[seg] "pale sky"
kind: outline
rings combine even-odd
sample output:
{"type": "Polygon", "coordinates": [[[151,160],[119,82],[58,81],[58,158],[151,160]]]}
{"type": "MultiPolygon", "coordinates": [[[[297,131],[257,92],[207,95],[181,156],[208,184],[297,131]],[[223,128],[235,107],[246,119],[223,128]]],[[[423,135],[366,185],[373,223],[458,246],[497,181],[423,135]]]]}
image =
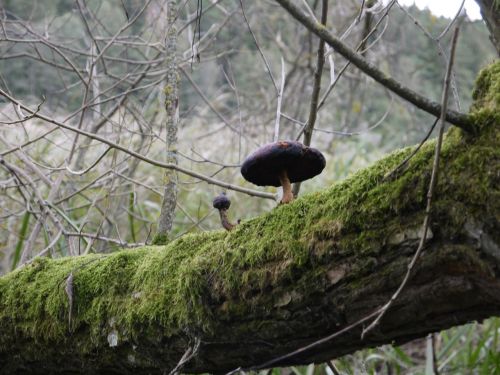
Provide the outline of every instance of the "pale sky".
{"type": "MultiPolygon", "coordinates": [[[[421,9],[427,8],[434,14],[438,16],[442,16],[450,18],[453,18],[458,10],[463,0],[399,0],[399,3],[403,5],[411,5],[414,3],[421,9]]],[[[479,8],[477,4],[474,0],[466,0],[464,6],[467,12],[469,18],[474,20],[482,18],[480,14],[479,8]]]]}

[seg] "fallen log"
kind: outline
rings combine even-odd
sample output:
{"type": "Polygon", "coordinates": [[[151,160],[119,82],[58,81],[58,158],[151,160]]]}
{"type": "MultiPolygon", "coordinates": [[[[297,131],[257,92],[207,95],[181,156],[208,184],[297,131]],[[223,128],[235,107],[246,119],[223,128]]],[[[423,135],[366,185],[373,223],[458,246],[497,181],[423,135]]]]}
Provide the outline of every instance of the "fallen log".
{"type": "MultiPolygon", "coordinates": [[[[0,373],[60,373],[145,374],[170,372],[184,356],[182,371],[192,373],[222,373],[240,367],[252,367],[311,343],[343,328],[368,315],[385,303],[400,284],[420,238],[434,149],[431,140],[410,160],[405,170],[391,177],[386,177],[413,149],[407,148],[395,152],[371,166],[321,192],[305,196],[259,217],[243,222],[232,230],[187,235],[165,246],[149,246],[112,253],[57,259],[40,258],[30,264],[0,278],[0,373]]],[[[500,62],[481,72],[474,95],[475,103],[469,117],[477,130],[474,136],[452,127],[447,133],[441,155],[442,169],[432,209],[431,233],[409,284],[376,328],[361,340],[361,326],[344,333],[334,340],[277,363],[287,365],[325,361],[360,349],[390,343],[403,343],[435,331],[500,314],[500,62]]]]}

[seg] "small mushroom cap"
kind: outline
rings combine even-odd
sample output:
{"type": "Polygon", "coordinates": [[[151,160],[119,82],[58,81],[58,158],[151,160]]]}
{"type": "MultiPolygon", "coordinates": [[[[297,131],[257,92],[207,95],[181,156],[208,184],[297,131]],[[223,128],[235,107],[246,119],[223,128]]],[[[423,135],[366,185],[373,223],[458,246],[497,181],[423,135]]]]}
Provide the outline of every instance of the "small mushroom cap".
{"type": "Polygon", "coordinates": [[[319,150],[305,146],[301,143],[296,141],[279,141],[262,146],[245,159],[241,168],[241,173],[246,180],[260,186],[281,186],[279,175],[285,169],[291,183],[304,181],[313,177],[321,173],[326,164],[325,158],[319,150]]]}
{"type": "Polygon", "coordinates": [[[222,193],[213,199],[213,207],[219,210],[221,209],[225,209],[226,210],[230,207],[231,203],[230,199],[224,194],[226,193],[222,193]]]}

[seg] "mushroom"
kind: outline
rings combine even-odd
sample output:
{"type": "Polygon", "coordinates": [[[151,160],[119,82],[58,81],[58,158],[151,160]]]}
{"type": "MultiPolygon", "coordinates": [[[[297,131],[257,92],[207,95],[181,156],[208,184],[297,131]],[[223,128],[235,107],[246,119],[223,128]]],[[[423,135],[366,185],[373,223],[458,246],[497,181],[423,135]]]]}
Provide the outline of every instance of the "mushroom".
{"type": "Polygon", "coordinates": [[[231,205],[231,201],[223,191],[221,194],[214,198],[213,203],[213,207],[217,209],[219,212],[220,217],[222,226],[227,230],[229,231],[233,229],[235,225],[235,224],[230,223],[227,217],[227,211],[231,205]]]}
{"type": "Polygon", "coordinates": [[[325,166],[326,162],[324,156],[317,149],[305,146],[301,143],[296,141],[279,141],[273,143],[267,144],[259,148],[246,158],[241,167],[241,173],[246,180],[260,186],[282,186],[283,190],[283,195],[281,203],[290,203],[294,198],[291,188],[291,183],[304,181],[313,177],[321,173],[325,166]]]}

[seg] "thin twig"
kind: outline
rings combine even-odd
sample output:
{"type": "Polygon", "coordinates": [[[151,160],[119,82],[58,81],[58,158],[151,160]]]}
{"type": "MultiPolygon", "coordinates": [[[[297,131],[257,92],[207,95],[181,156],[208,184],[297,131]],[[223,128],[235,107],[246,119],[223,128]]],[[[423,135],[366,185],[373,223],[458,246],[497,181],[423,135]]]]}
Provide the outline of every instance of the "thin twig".
{"type": "Polygon", "coordinates": [[[382,318],[397,299],[407,284],[417,261],[424,247],[427,237],[430,221],[432,200],[436,184],[438,179],[440,154],[446,119],[446,112],[448,101],[451,73],[454,61],[455,52],[460,24],[458,24],[455,29],[453,36],[449,62],[447,68],[442,96],[441,107],[440,126],[438,138],[436,144],[432,172],[427,195],[427,201],[423,226],[423,233],[416,251],[409,265],[403,280],[398,288],[387,303],[381,308],[379,313],[372,323],[363,330],[361,337],[363,338],[378,325],[382,318]]]}
{"type": "Polygon", "coordinates": [[[362,17],[365,4],[365,0],[362,0],[362,3],[360,7],[359,13],[357,17],[357,21],[355,21],[359,23],[361,21],[361,17],[362,17]]]}
{"type": "Polygon", "coordinates": [[[428,139],[432,133],[440,118],[436,118],[436,119],[422,140],[408,156],[396,167],[390,172],[385,175],[384,178],[385,180],[389,179],[395,174],[398,172],[413,158],[423,145],[428,139]]]}
{"type": "Polygon", "coordinates": [[[430,334],[432,347],[433,371],[435,373],[432,375],[439,375],[439,369],[437,356],[436,351],[436,336],[435,332],[430,334]]]}
{"type": "Polygon", "coordinates": [[[38,252],[38,254],[29,260],[25,262],[25,264],[29,264],[35,260],[36,259],[43,256],[53,248],[61,236],[62,235],[64,234],[62,230],[59,230],[59,231],[56,235],[46,247],[38,252]]]}
{"type": "Polygon", "coordinates": [[[79,232],[64,232],[64,235],[71,237],[87,238],[93,240],[100,240],[106,242],[113,243],[123,248],[130,248],[135,247],[144,246],[144,243],[130,243],[116,239],[98,235],[98,234],[79,232]]]}
{"type": "Polygon", "coordinates": [[[447,33],[450,29],[453,24],[458,20],[460,15],[462,14],[463,8],[465,4],[465,0],[463,0],[456,13],[452,20],[451,20],[447,26],[441,33],[438,37],[437,37],[434,39],[439,40],[443,38],[447,33]]]}
{"type": "MultiPolygon", "coordinates": [[[[351,63],[349,60],[344,65],[339,72],[337,76],[331,73],[330,78],[330,83],[328,87],[322,97],[317,107],[318,111],[323,107],[329,95],[351,63]]],[[[394,4],[395,4],[396,0],[392,0],[385,8],[385,12],[381,18],[377,22],[372,29],[366,36],[357,46],[355,51],[359,51],[364,44],[372,35],[377,29],[381,22],[388,16],[389,12],[394,4]]],[[[332,52],[327,52],[330,62],[331,70],[333,64],[333,60],[332,56],[333,50],[329,45],[328,47],[332,52]]],[[[301,136],[305,128],[300,130],[297,139],[301,136]]],[[[332,132],[335,134],[339,134],[344,135],[339,132],[332,132]]]]}
{"type": "MultiPolygon", "coordinates": [[[[28,116],[22,116],[22,114],[19,107],[18,111],[21,118],[19,120],[11,121],[0,121],[0,124],[8,125],[12,125],[20,123],[23,123],[28,120],[33,118],[40,110],[46,99],[45,96],[42,96],[42,101],[38,104],[36,109],[34,113],[28,116]]],[[[6,153],[2,153],[3,156],[6,153]]]]}
{"type": "MultiPolygon", "coordinates": [[[[277,200],[275,194],[267,193],[245,188],[218,180],[190,170],[186,168],[168,163],[163,162],[149,158],[139,153],[129,149],[119,144],[113,142],[103,137],[64,123],[40,114],[35,114],[35,117],[45,121],[95,140],[108,145],[113,148],[128,154],[142,161],[158,167],[177,170],[177,171],[195,178],[197,178],[211,184],[220,186],[230,190],[238,191],[249,195],[273,200],[277,200]]],[[[20,104],[23,109],[31,113],[35,112],[22,104],[4,91],[0,89],[0,95],[6,98],[16,104],[20,104]]]]}
{"type": "Polygon", "coordinates": [[[326,363],[327,365],[334,375],[340,375],[340,373],[338,369],[336,367],[332,361],[327,361],[326,363]]]}
{"type": "MultiPolygon", "coordinates": [[[[309,113],[309,117],[303,131],[304,137],[303,144],[306,146],[310,146],[313,132],[316,121],[318,109],[318,102],[321,86],[321,81],[325,58],[325,41],[320,38],[317,54],[317,60],[314,75],[313,87],[310,104],[309,113]]],[[[323,0],[322,5],[321,24],[326,27],[328,11],[328,0],[323,0]]],[[[297,197],[302,183],[298,182],[293,185],[293,195],[297,197]]]]}
{"type": "Polygon", "coordinates": [[[258,43],[257,39],[250,26],[248,19],[247,19],[243,3],[243,0],[239,0],[240,2],[243,17],[246,23],[250,33],[251,34],[255,44],[266,66],[267,72],[269,75],[276,90],[276,93],[279,94],[279,91],[278,86],[275,80],[273,75],[269,64],[263,52],[258,43]]]}
{"type": "MultiPolygon", "coordinates": [[[[436,38],[422,25],[420,23],[408,10],[408,9],[402,6],[398,3],[399,8],[409,17],[412,21],[429,39],[435,43],[438,51],[438,54],[443,60],[444,65],[446,66],[448,62],[447,58],[446,53],[441,43],[441,39],[446,33],[448,28],[453,24],[456,19],[459,19],[465,1],[463,0],[461,5],[459,9],[454,18],[440,36],[436,38]]],[[[452,91],[458,110],[461,110],[461,105],[457,87],[455,80],[455,75],[452,70],[450,81],[452,91]]]]}
{"type": "MultiPolygon", "coordinates": [[[[318,102],[319,95],[321,87],[321,80],[323,71],[325,54],[325,41],[321,38],[320,40],[317,53],[317,59],[316,68],[314,74],[314,80],[309,112],[309,117],[306,128],[304,130],[304,143],[307,147],[310,145],[313,131],[317,116],[318,102]]],[[[328,11],[328,0],[322,0],[322,7],[321,24],[326,27],[328,11]]]]}
{"type": "Polygon", "coordinates": [[[277,106],[274,133],[273,142],[277,142],[279,138],[280,121],[281,115],[281,106],[283,95],[284,88],[285,84],[285,65],[283,57],[281,57],[281,81],[280,88],[277,99],[277,106]]]}
{"type": "MultiPolygon", "coordinates": [[[[345,58],[349,60],[357,67],[366,74],[399,96],[421,109],[438,117],[442,111],[442,105],[427,98],[413,90],[405,86],[400,82],[392,78],[353,50],[353,49],[329,32],[328,29],[319,25],[312,19],[305,14],[290,0],[275,0],[297,20],[303,25],[331,46],[340,54],[345,58]]],[[[446,110],[445,115],[447,121],[469,133],[475,134],[475,128],[470,117],[466,114],[451,110],[446,110]]]]}
{"type": "Polygon", "coordinates": [[[59,127],[55,126],[55,127],[32,139],[27,141],[22,144],[9,149],[0,153],[0,157],[2,157],[19,150],[21,150],[26,147],[32,144],[37,142],[42,139],[46,137],[55,131],[60,129],[59,127]]]}
{"type": "Polygon", "coordinates": [[[197,354],[201,341],[199,338],[196,338],[193,347],[189,346],[177,364],[169,373],[169,375],[173,375],[178,373],[187,362],[189,361],[197,354]]]}
{"type": "Polygon", "coordinates": [[[233,126],[230,121],[226,119],[222,113],[213,105],[193,79],[183,67],[179,67],[179,69],[184,75],[195,90],[201,98],[214,113],[233,131],[240,136],[244,136],[248,141],[250,139],[241,133],[241,129],[238,129],[233,126]]]}
{"type": "Polygon", "coordinates": [[[102,159],[112,148],[113,147],[108,147],[90,166],[83,170],[79,171],[74,171],[68,166],[66,166],[66,170],[72,174],[79,175],[83,175],[87,173],[99,163],[102,159]]]}
{"type": "Polygon", "coordinates": [[[368,321],[374,317],[378,314],[380,310],[377,310],[364,317],[336,332],[312,343],[298,349],[294,351],[273,359],[259,365],[244,369],[240,368],[235,369],[227,373],[226,375],[231,375],[237,372],[242,371],[254,371],[263,369],[268,368],[290,358],[295,357],[303,353],[315,348],[332,340],[345,333],[350,331],[368,321]]]}

